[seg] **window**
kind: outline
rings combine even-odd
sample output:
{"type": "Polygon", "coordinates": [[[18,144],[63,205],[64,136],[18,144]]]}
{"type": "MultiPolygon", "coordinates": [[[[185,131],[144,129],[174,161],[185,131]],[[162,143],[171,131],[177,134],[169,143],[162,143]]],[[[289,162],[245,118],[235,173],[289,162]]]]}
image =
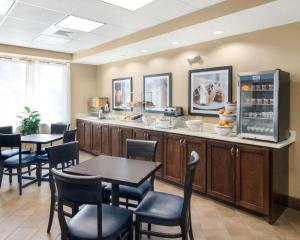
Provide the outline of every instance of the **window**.
{"type": "Polygon", "coordinates": [[[16,116],[23,112],[24,106],[28,106],[33,109],[40,111],[41,115],[41,123],[48,124],[58,122],[70,122],[70,97],[69,74],[69,68],[68,64],[52,63],[48,63],[36,61],[25,61],[5,59],[0,59],[0,126],[9,125],[17,126],[18,122],[16,116]]]}

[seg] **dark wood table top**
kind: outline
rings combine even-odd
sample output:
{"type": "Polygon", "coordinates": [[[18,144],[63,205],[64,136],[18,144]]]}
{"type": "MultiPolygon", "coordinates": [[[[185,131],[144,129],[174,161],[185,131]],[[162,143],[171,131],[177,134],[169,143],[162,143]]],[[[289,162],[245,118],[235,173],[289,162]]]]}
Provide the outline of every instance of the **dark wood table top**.
{"type": "Polygon", "coordinates": [[[61,140],[63,138],[63,134],[33,134],[29,135],[21,136],[21,142],[26,143],[44,144],[47,144],[56,141],[61,140]]]}
{"type": "Polygon", "coordinates": [[[128,186],[137,187],[141,184],[159,169],[162,165],[162,163],[158,162],[145,161],[116,157],[101,155],[79,164],[75,166],[64,170],[66,173],[93,176],[101,176],[103,181],[108,182],[115,184],[127,185],[128,186]]]}

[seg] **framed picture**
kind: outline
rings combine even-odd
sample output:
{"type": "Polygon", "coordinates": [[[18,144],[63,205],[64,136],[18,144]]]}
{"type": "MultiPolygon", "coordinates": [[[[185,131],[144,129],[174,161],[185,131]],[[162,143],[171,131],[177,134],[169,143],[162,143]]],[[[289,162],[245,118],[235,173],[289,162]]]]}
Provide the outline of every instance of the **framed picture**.
{"type": "Polygon", "coordinates": [[[123,78],[113,79],[112,82],[112,109],[115,110],[131,110],[130,106],[127,105],[132,101],[132,77],[126,77],[128,78],[123,78]]]}
{"type": "Polygon", "coordinates": [[[218,110],[224,107],[226,102],[230,102],[232,99],[231,91],[232,85],[232,66],[225,66],[221,67],[193,70],[189,71],[189,114],[193,115],[218,116],[218,110]]]}
{"type": "Polygon", "coordinates": [[[166,107],[171,106],[172,94],[171,90],[172,88],[172,73],[164,73],[160,74],[150,75],[146,75],[144,76],[143,87],[143,97],[144,105],[143,103],[144,111],[149,112],[163,112],[166,107]]]}

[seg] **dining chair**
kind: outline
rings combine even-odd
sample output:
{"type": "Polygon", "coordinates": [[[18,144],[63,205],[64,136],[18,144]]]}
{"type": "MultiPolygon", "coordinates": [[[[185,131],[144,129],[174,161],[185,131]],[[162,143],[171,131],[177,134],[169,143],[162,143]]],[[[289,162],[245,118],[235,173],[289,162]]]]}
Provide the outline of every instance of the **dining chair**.
{"type": "Polygon", "coordinates": [[[188,233],[190,239],[193,240],[194,239],[193,234],[191,218],[191,206],[192,185],[194,178],[196,165],[198,164],[199,160],[199,156],[197,152],[193,151],[187,164],[186,171],[184,187],[184,198],[175,195],[159,192],[155,192],[151,191],[147,193],[147,194],[142,201],[135,211],[136,219],[136,240],[140,240],[142,234],[147,234],[145,235],[165,238],[181,238],[184,240],[188,240],[188,233]],[[142,223],[145,223],[171,227],[179,226],[181,230],[180,233],[164,233],[147,230],[142,230],[142,223]]]}
{"type": "Polygon", "coordinates": [[[65,130],[66,131],[69,130],[70,124],[66,123],[53,123],[55,124],[51,124],[50,129],[51,134],[63,134],[65,130]]]}
{"type": "Polygon", "coordinates": [[[52,173],[54,177],[58,192],[58,216],[61,229],[61,240],[72,239],[106,240],[119,239],[124,239],[133,240],[133,230],[132,211],[119,207],[107,205],[102,203],[102,186],[101,178],[97,176],[88,176],[70,175],[57,170],[53,168],[52,173]],[[79,205],[85,205],[80,211],[67,222],[65,218],[63,206],[65,201],[70,201],[75,202],[79,205]]]}
{"type": "MultiPolygon", "coordinates": [[[[126,202],[120,201],[120,205],[123,205],[127,207],[137,207],[143,198],[145,194],[149,191],[154,191],[154,179],[155,177],[154,174],[142,184],[138,187],[133,187],[121,185],[119,187],[119,194],[120,198],[126,199],[126,202]],[[130,200],[137,202],[137,204],[130,202],[130,200]]],[[[131,139],[126,139],[127,151],[127,158],[133,158],[139,160],[155,161],[156,151],[158,142],[156,141],[141,140],[131,139]]],[[[108,185],[105,191],[107,191],[110,196],[111,194],[111,185],[108,185]]]]}
{"type": "Polygon", "coordinates": [[[29,183],[22,185],[23,174],[29,174],[31,171],[36,170],[37,179],[39,179],[38,175],[40,171],[41,166],[37,160],[36,155],[28,153],[22,153],[21,144],[21,134],[0,134],[0,186],[1,186],[3,175],[9,175],[9,183],[12,184],[12,176],[17,176],[18,180],[19,188],[19,194],[22,195],[22,188],[27,187],[29,183]],[[5,159],[2,157],[2,153],[1,148],[17,148],[18,152],[17,154],[5,159]],[[34,169],[30,170],[22,171],[25,167],[29,168],[32,164],[36,166],[34,169]],[[17,173],[13,173],[13,169],[17,169],[17,173]],[[4,169],[8,169],[8,173],[5,172],[4,169]]]}
{"type": "MultiPolygon", "coordinates": [[[[4,160],[18,154],[19,153],[19,149],[14,148],[10,148],[1,151],[1,159],[4,160]]],[[[0,127],[0,134],[13,134],[13,127],[11,126],[3,126],[5,127],[0,127]]],[[[30,152],[30,150],[22,149],[21,152],[25,154],[29,154],[30,152]]]]}
{"type": "MultiPolygon", "coordinates": [[[[49,161],[49,168],[64,169],[70,166],[70,162],[75,163],[73,162],[79,163],[79,142],[71,142],[64,144],[50,147],[46,149],[49,161]]],[[[56,209],[57,199],[57,191],[53,177],[50,170],[49,175],[49,183],[51,196],[50,203],[50,210],[47,230],[48,234],[50,232],[53,220],[54,213],[56,209]]],[[[65,201],[64,204],[72,209],[72,215],[65,213],[70,217],[76,214],[78,210],[79,206],[69,201],[65,201]]]]}
{"type": "Polygon", "coordinates": [[[72,129],[74,130],[67,130],[63,132],[63,143],[73,142],[76,141],[76,137],[77,129],[72,129]]]}

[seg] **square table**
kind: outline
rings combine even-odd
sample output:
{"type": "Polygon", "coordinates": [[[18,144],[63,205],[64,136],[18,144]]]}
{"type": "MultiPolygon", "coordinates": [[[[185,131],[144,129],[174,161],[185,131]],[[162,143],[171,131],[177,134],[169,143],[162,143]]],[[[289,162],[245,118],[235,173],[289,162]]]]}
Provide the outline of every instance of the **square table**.
{"type": "MultiPolygon", "coordinates": [[[[24,143],[28,143],[35,144],[36,146],[36,155],[39,155],[41,152],[42,144],[47,144],[52,143],[59,140],[63,139],[63,134],[31,134],[29,135],[21,136],[21,142],[24,143]]],[[[38,181],[38,185],[40,186],[42,180],[44,181],[48,181],[48,178],[43,178],[42,174],[41,163],[37,163],[41,165],[38,168],[39,171],[38,172],[36,181],[38,181]]],[[[23,177],[26,179],[32,179],[32,177],[23,177]]]]}
{"type": "Polygon", "coordinates": [[[135,187],[139,186],[146,180],[156,172],[163,164],[159,162],[155,162],[138,160],[109,156],[101,155],[84,162],[83,162],[78,165],[65,169],[63,171],[70,174],[74,174],[90,176],[97,176],[101,177],[103,182],[108,182],[112,184],[112,205],[119,206],[119,185],[125,185],[135,187]]]}

